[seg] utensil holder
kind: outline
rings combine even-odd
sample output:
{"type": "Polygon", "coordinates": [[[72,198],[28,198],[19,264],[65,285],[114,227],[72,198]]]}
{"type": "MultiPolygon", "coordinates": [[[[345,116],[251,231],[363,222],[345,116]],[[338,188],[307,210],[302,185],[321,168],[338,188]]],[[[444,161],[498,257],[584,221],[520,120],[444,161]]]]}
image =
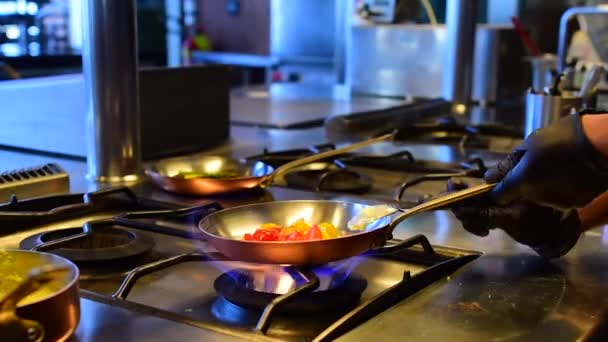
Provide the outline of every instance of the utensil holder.
{"type": "Polygon", "coordinates": [[[572,110],[577,110],[581,108],[583,103],[582,98],[576,96],[570,93],[563,93],[559,95],[548,95],[541,93],[537,93],[530,91],[526,97],[525,138],[535,130],[549,125],[572,112],[572,110]]]}

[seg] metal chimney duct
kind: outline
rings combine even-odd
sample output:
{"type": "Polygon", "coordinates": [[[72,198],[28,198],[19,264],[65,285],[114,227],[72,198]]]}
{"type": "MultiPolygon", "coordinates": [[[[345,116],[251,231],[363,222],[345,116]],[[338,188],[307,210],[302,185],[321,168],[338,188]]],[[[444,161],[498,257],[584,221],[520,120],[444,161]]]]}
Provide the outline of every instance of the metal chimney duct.
{"type": "Polygon", "coordinates": [[[474,49],[475,43],[477,0],[447,0],[446,19],[446,35],[444,59],[444,69],[442,81],[442,96],[447,100],[453,102],[455,110],[459,112],[464,110],[471,100],[474,49]]]}
{"type": "Polygon", "coordinates": [[[87,177],[92,180],[111,183],[137,180],[141,167],[138,74],[136,8],[136,0],[84,0],[83,9],[84,32],[83,37],[83,65],[87,95],[87,177]]]}

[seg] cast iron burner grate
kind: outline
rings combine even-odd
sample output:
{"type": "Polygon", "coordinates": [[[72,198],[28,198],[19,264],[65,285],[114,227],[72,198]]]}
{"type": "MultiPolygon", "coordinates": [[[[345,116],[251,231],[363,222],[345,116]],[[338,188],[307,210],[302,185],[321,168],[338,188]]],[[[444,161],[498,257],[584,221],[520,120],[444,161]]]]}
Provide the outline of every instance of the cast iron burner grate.
{"type": "Polygon", "coordinates": [[[404,150],[392,154],[384,155],[355,155],[339,158],[336,162],[345,166],[356,166],[401,172],[422,173],[453,173],[467,171],[473,172],[476,166],[469,163],[444,162],[429,160],[417,159],[410,151],[404,150]]]}
{"type": "Polygon", "coordinates": [[[15,198],[10,202],[0,207],[0,225],[6,221],[6,227],[18,228],[32,224],[47,224],[80,216],[122,210],[122,214],[111,218],[87,222],[81,227],[46,231],[29,236],[20,242],[19,248],[36,251],[43,251],[59,255],[71,260],[80,266],[85,278],[95,278],[97,274],[107,275],[131,269],[135,267],[166,256],[153,252],[155,245],[153,238],[146,234],[145,230],[156,233],[169,234],[186,238],[194,238],[192,232],[183,228],[193,220],[197,221],[208,214],[221,209],[220,204],[214,203],[191,208],[175,209],[176,205],[139,198],[129,188],[116,188],[84,194],[56,195],[20,201],[15,198]],[[179,222],[184,225],[177,227],[179,222]]]}
{"type": "Polygon", "coordinates": [[[322,144],[299,149],[292,149],[280,151],[269,151],[266,147],[261,154],[251,156],[246,158],[247,161],[260,161],[272,166],[274,169],[288,162],[301,158],[325,151],[331,150],[337,147],[333,144],[330,143],[326,144],[322,144]]]}
{"type": "Polygon", "coordinates": [[[122,187],[81,194],[74,194],[54,195],[24,200],[20,200],[14,195],[8,203],[0,205],[0,225],[3,229],[2,234],[8,234],[39,225],[52,223],[97,213],[117,211],[153,210],[177,208],[173,205],[137,197],[130,189],[122,187]]]}
{"type": "MultiPolygon", "coordinates": [[[[284,177],[288,187],[307,190],[319,191],[327,191],[357,193],[366,193],[372,188],[372,181],[370,177],[348,168],[345,165],[328,160],[313,163],[287,173],[284,177]]],[[[337,147],[333,144],[329,143],[305,148],[271,152],[265,149],[262,154],[257,155],[246,158],[247,161],[261,161],[276,168],[288,162],[301,158],[325,151],[331,150],[337,147]]]]}
{"type": "MultiPolygon", "coordinates": [[[[396,260],[418,260],[422,263],[430,265],[427,269],[412,277],[406,269],[402,281],[360,304],[340,317],[313,340],[318,341],[331,341],[360,324],[370,319],[437,280],[447,276],[479,256],[475,254],[453,255],[450,256],[436,252],[424,235],[418,235],[406,240],[397,241],[391,246],[375,250],[372,257],[383,257],[396,260]]],[[[290,266],[285,269],[291,275],[300,279],[297,286],[285,294],[271,294],[265,299],[270,299],[260,315],[255,328],[256,332],[266,334],[274,318],[280,316],[281,312],[287,311],[286,307],[289,303],[300,302],[301,298],[311,298],[322,283],[311,268],[290,266]]],[[[231,261],[218,253],[190,253],[156,261],[136,268],[129,272],[119,288],[112,297],[118,300],[126,300],[130,292],[140,277],[183,263],[197,261],[201,262],[224,261],[231,261]]],[[[233,298],[231,291],[231,280],[220,276],[214,285],[219,286],[222,294],[227,294],[227,297],[220,296],[218,302],[226,304],[239,301],[244,298],[233,298]]],[[[341,285],[353,283],[351,292],[343,302],[348,302],[356,298],[365,288],[364,282],[358,281],[356,275],[352,275],[352,280],[347,279],[332,289],[336,290],[341,289],[341,285]]],[[[262,301],[246,303],[248,307],[261,307],[262,301]]],[[[234,314],[239,312],[228,310],[234,314]]],[[[319,291],[321,297],[324,291],[319,291]]],[[[356,306],[356,301],[351,303],[356,306]]],[[[329,288],[326,292],[333,290],[329,288]]]]}
{"type": "Polygon", "coordinates": [[[501,125],[488,123],[475,125],[466,123],[461,123],[453,116],[444,116],[433,122],[422,122],[403,125],[397,128],[398,132],[394,140],[421,142],[428,142],[452,144],[457,144],[462,147],[477,148],[488,148],[491,138],[498,138],[520,139],[523,135],[521,130],[501,125]]]}
{"type": "Polygon", "coordinates": [[[296,170],[285,174],[284,178],[287,186],[299,189],[309,189],[317,192],[326,191],[357,193],[366,193],[372,188],[372,179],[368,176],[347,168],[342,168],[330,163],[315,163],[304,167],[307,169],[296,170]],[[311,166],[321,166],[317,168],[308,168],[311,166]]]}
{"type": "MultiPolygon", "coordinates": [[[[439,173],[430,173],[409,179],[398,186],[395,197],[395,201],[401,201],[407,189],[413,186],[423,183],[431,181],[448,180],[454,178],[463,177],[482,178],[487,169],[482,159],[478,158],[473,158],[461,164],[462,170],[458,171],[439,173]]],[[[419,200],[421,202],[427,201],[429,196],[424,196],[419,200]]]]}
{"type": "MultiPolygon", "coordinates": [[[[355,193],[361,194],[369,192],[373,185],[373,179],[363,172],[352,168],[361,167],[407,173],[421,174],[400,184],[394,191],[394,201],[402,202],[406,190],[413,186],[427,182],[445,180],[462,177],[482,178],[487,169],[483,159],[476,157],[460,163],[434,161],[415,158],[411,152],[405,150],[387,155],[380,155],[346,154],[335,159],[309,164],[300,169],[287,173],[284,177],[287,187],[317,191],[329,191],[355,193]]],[[[311,146],[307,149],[299,149],[271,152],[266,150],[261,154],[247,158],[248,161],[261,161],[276,167],[299,158],[321,151],[336,148],[331,144],[311,146]]],[[[432,194],[421,197],[419,201],[427,200],[432,194]]]]}

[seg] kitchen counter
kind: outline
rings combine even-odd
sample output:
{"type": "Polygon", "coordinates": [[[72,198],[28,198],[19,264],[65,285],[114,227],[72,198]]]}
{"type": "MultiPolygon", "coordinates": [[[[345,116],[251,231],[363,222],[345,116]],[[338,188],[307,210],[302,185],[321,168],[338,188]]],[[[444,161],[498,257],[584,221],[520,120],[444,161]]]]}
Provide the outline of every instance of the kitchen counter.
{"type": "Polygon", "coordinates": [[[367,96],[351,96],[345,86],[290,83],[277,83],[267,86],[251,86],[232,90],[230,103],[231,109],[230,119],[232,124],[270,128],[280,128],[289,129],[321,126],[326,118],[331,116],[380,110],[409,103],[411,101],[367,96]]]}
{"type": "MultiPolygon", "coordinates": [[[[420,233],[425,234],[433,244],[482,251],[483,255],[451,277],[416,294],[341,337],[343,341],[376,340],[442,340],[461,341],[479,340],[556,341],[572,341],[589,332],[601,320],[603,311],[608,305],[608,228],[600,227],[584,234],[575,248],[564,258],[551,262],[543,260],[526,247],[516,243],[500,230],[494,230],[488,237],[482,238],[468,234],[448,211],[438,211],[420,215],[402,223],[394,233],[398,239],[420,233]]],[[[112,309],[88,299],[83,299],[83,319],[78,330],[76,340],[143,340],[153,335],[161,340],[168,336],[184,341],[204,338],[195,329],[174,324],[159,325],[158,321],[144,313],[132,314],[118,308],[112,309]],[[111,335],[95,335],[101,325],[111,335]],[[141,329],[145,330],[143,335],[136,333],[141,329]],[[148,326],[155,326],[155,330],[148,330],[148,326]],[[181,334],[175,336],[174,329],[181,334]]],[[[258,153],[265,147],[271,149],[283,149],[319,143],[325,139],[323,129],[295,130],[288,131],[245,127],[232,127],[232,142],[206,153],[221,153],[241,157],[258,153]]],[[[85,165],[83,161],[67,160],[52,156],[44,156],[0,149],[3,170],[56,161],[70,172],[72,192],[86,191],[90,186],[84,181],[85,165]]],[[[159,199],[188,205],[210,200],[170,195],[145,184],[137,191],[159,199]]],[[[457,150],[444,146],[413,146],[421,154],[439,159],[448,159],[458,154],[457,150]]],[[[319,198],[318,194],[270,187],[269,192],[274,199],[319,198]]],[[[370,152],[387,152],[392,148],[387,144],[380,144],[369,148],[370,152]]],[[[236,205],[244,199],[223,200],[222,205],[236,205]]],[[[223,338],[209,331],[208,338],[223,338]]]]}

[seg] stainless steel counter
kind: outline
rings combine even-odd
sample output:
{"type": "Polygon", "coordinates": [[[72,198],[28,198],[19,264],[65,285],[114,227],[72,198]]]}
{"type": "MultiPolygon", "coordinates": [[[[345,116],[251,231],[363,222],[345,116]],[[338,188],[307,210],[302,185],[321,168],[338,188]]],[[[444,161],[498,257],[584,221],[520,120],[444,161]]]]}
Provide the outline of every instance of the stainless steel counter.
{"type": "MultiPolygon", "coordinates": [[[[571,253],[561,260],[548,262],[535,255],[527,247],[517,244],[501,231],[493,231],[486,239],[473,236],[464,231],[458,222],[448,211],[437,211],[412,218],[399,226],[395,234],[399,239],[422,232],[435,244],[483,251],[484,255],[451,277],[402,302],[342,337],[343,341],[376,340],[440,340],[465,341],[473,340],[572,341],[591,330],[601,320],[601,314],[608,304],[608,228],[600,227],[585,234],[571,253]]],[[[151,317],[106,306],[83,298],[83,318],[78,331],[77,340],[88,341],[133,340],[177,338],[182,341],[228,337],[171,322],[164,322],[151,317]]],[[[242,127],[234,127],[232,142],[208,153],[225,153],[240,157],[260,152],[261,148],[282,149],[322,142],[324,138],[323,129],[284,131],[242,127]]],[[[72,191],[86,191],[87,185],[83,180],[84,162],[72,161],[0,150],[2,168],[14,168],[51,161],[57,162],[70,172],[72,191]]],[[[139,192],[161,199],[186,204],[210,201],[189,197],[176,197],[144,185],[139,192]]],[[[267,193],[273,199],[318,198],[317,194],[271,187],[267,193]]],[[[457,151],[448,147],[428,147],[417,147],[419,153],[446,160],[457,155],[457,151]]],[[[222,199],[223,206],[259,200],[255,198],[222,199]]],[[[369,149],[376,152],[390,151],[390,146],[381,144],[369,149]]]]}
{"type": "Polygon", "coordinates": [[[493,231],[486,239],[470,235],[461,229],[450,213],[439,211],[414,218],[401,226],[398,236],[406,236],[414,232],[426,234],[432,243],[480,250],[485,254],[452,277],[402,302],[344,336],[343,341],[372,339],[381,335],[386,340],[406,339],[410,340],[449,341],[502,341],[506,340],[525,341],[575,341],[598,323],[608,303],[605,295],[608,290],[608,228],[599,228],[585,234],[574,249],[565,257],[557,261],[549,262],[535,255],[526,247],[514,242],[503,231],[493,231]]]}
{"type": "Polygon", "coordinates": [[[204,341],[242,341],[237,335],[232,336],[227,334],[200,328],[150,315],[143,311],[135,311],[89,299],[81,298],[81,321],[74,336],[71,340],[75,342],[118,341],[204,341]]]}

